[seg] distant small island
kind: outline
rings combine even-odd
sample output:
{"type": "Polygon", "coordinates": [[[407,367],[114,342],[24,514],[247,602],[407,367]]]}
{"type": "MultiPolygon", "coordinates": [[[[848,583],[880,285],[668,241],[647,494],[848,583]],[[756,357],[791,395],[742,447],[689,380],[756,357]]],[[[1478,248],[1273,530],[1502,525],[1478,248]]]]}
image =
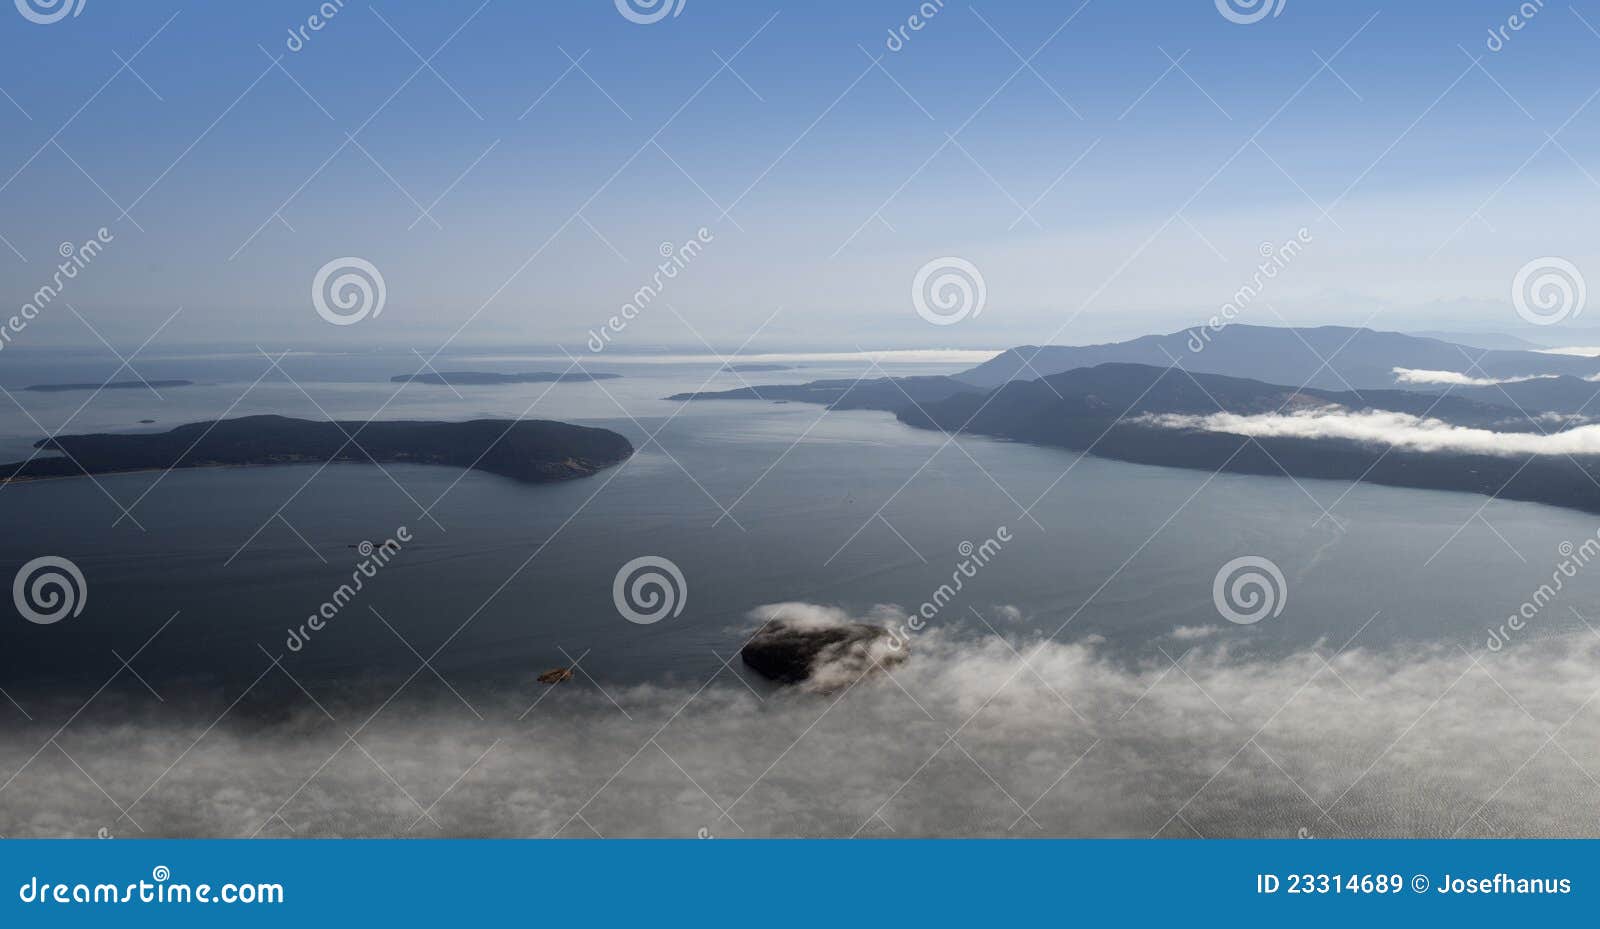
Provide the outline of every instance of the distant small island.
{"type": "Polygon", "coordinates": [[[776,372],[794,370],[794,366],[778,364],[751,363],[747,364],[723,364],[723,370],[739,373],[776,372]]]}
{"type": "Polygon", "coordinates": [[[0,483],[136,471],[205,467],[336,462],[433,464],[480,470],[526,482],[549,482],[588,476],[631,457],[634,448],[624,436],[608,430],[540,420],[477,420],[457,423],[413,421],[339,422],[301,420],[271,414],[183,425],[163,433],[76,435],[39,440],[34,447],[43,451],[60,451],[64,455],[0,465],[0,483]]]}
{"type": "Polygon", "coordinates": [[[623,376],[615,373],[559,372],[540,372],[507,374],[488,372],[440,372],[418,374],[398,375],[391,378],[393,383],[408,383],[413,382],[441,386],[471,386],[534,383],[577,383],[617,379],[623,376]]]}
{"type": "Polygon", "coordinates": [[[194,382],[188,380],[172,379],[146,381],[140,380],[111,382],[107,383],[72,383],[31,385],[21,389],[36,392],[63,392],[147,388],[171,388],[192,386],[194,382]]]}
{"type": "Polygon", "coordinates": [[[759,385],[730,390],[681,393],[664,398],[670,401],[713,400],[763,400],[775,402],[793,401],[823,404],[837,410],[881,410],[894,412],[904,407],[944,400],[959,394],[983,394],[983,390],[948,376],[913,376],[896,378],[819,380],[797,385],[759,385]]]}

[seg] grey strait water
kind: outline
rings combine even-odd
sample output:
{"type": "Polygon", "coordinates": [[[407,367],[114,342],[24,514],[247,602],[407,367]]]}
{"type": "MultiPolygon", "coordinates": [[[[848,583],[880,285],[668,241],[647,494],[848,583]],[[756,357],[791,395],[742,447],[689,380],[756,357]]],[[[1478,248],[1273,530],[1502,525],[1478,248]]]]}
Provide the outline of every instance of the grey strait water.
{"type": "MultiPolygon", "coordinates": [[[[1485,640],[1557,570],[1561,544],[1594,537],[1593,516],[1466,495],[1134,466],[1057,450],[908,429],[888,414],[740,400],[681,405],[661,398],[679,391],[740,386],[712,360],[584,357],[584,366],[625,375],[606,383],[447,388],[386,382],[416,368],[412,356],[289,356],[291,382],[246,355],[170,358],[140,368],[148,378],[191,377],[196,387],[89,394],[16,392],[25,383],[105,378],[59,358],[0,370],[13,398],[0,413],[0,458],[21,459],[45,430],[121,431],[263,412],[319,418],[457,419],[527,415],[616,429],[640,449],[629,462],[588,479],[543,486],[443,468],[344,464],[129,474],[0,488],[0,564],[5,576],[41,554],[71,558],[87,579],[83,615],[43,627],[8,612],[0,627],[0,833],[233,835],[954,834],[1593,834],[1598,770],[1594,620],[1600,616],[1600,568],[1581,568],[1502,650],[1485,640]],[[760,605],[794,601],[879,620],[929,601],[962,561],[962,543],[982,544],[1005,526],[1011,538],[914,639],[903,669],[827,696],[778,691],[740,671],[735,655],[760,605]],[[613,603],[613,580],[622,564],[646,554],[672,560],[686,580],[681,614],[647,626],[625,621],[613,603]],[[1283,573],[1282,612],[1250,626],[1227,622],[1212,599],[1222,564],[1245,555],[1269,558],[1283,573]],[[353,572],[361,541],[382,542],[404,525],[413,539],[297,651],[287,639],[353,572]],[[532,677],[577,662],[578,678],[550,689],[532,677]]],[[[743,374],[753,384],[865,374],[865,359],[805,360],[796,370],[743,374]]],[[[452,358],[442,370],[563,370],[565,360],[452,358]]],[[[954,372],[962,362],[883,362],[889,374],[954,372]]]]}

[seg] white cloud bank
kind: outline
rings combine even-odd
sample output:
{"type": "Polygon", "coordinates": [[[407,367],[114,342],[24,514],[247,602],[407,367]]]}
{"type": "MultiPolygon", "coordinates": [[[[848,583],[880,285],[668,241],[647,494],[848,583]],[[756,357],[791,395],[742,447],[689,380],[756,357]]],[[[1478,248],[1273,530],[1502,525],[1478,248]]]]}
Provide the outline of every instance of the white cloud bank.
{"type": "Polygon", "coordinates": [[[1432,384],[1462,386],[1491,386],[1503,384],[1511,384],[1544,379],[1554,379],[1558,375],[1529,375],[1500,378],[1492,377],[1476,377],[1453,371],[1418,369],[1396,367],[1392,369],[1398,383],[1411,385],[1424,384],[1432,384]]]}
{"type": "MultiPolygon", "coordinates": [[[[1519,641],[1494,654],[1471,642],[1479,665],[1454,646],[1316,647],[1275,656],[1235,652],[1244,636],[1231,627],[1181,657],[1181,673],[1161,654],[1129,664],[1086,639],[1067,643],[1024,636],[957,638],[932,628],[912,638],[907,662],[830,697],[756,685],[760,698],[719,668],[715,678],[629,686],[602,679],[606,694],[581,679],[549,688],[529,680],[492,699],[471,690],[482,721],[442,688],[409,690],[347,744],[372,709],[326,700],[334,722],[304,699],[280,717],[250,720],[236,711],[212,729],[217,707],[156,704],[141,690],[109,691],[59,737],[66,751],[129,811],[150,836],[594,836],[919,836],[926,835],[1205,836],[1553,836],[1600,836],[1590,772],[1600,772],[1600,643],[1587,631],[1519,641]]],[[[79,694],[0,727],[0,771],[15,776],[0,799],[0,834],[140,837],[141,833],[61,751],[31,756],[82,699],[79,694]]]]}
{"type": "Polygon", "coordinates": [[[1590,346],[1572,346],[1559,348],[1537,349],[1538,353],[1584,357],[1600,357],[1600,347],[1590,346]]]}
{"type": "Polygon", "coordinates": [[[1438,419],[1387,411],[1351,411],[1335,407],[1280,414],[1241,414],[1220,413],[1203,416],[1179,414],[1147,415],[1134,421],[1169,428],[1193,429],[1263,438],[1336,439],[1422,452],[1452,452],[1512,457],[1531,455],[1600,455],[1600,425],[1587,425],[1549,434],[1501,432],[1482,428],[1457,426],[1438,419]]]}

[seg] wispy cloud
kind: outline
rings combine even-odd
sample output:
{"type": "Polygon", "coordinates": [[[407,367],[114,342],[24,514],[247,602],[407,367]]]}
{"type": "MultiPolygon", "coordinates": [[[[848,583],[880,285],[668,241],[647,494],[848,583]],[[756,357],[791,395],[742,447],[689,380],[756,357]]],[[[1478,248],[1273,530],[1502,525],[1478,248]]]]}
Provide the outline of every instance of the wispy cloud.
{"type": "Polygon", "coordinates": [[[1499,378],[1493,377],[1476,377],[1454,371],[1418,369],[1395,367],[1393,371],[1399,384],[1432,384],[1462,386],[1490,386],[1546,379],[1554,379],[1558,375],[1528,375],[1499,378]]]}
{"type": "Polygon", "coordinates": [[[1337,439],[1423,452],[1453,452],[1507,456],[1544,455],[1600,455],[1600,425],[1586,425],[1555,433],[1506,432],[1453,425],[1442,420],[1389,411],[1352,411],[1334,407],[1283,414],[1244,415],[1221,413],[1204,416],[1173,414],[1150,415],[1137,421],[1169,428],[1194,429],[1263,438],[1337,439]]]}
{"type": "MultiPolygon", "coordinates": [[[[281,720],[246,720],[236,711],[210,730],[216,709],[164,704],[109,690],[69,731],[69,749],[94,783],[53,750],[40,755],[7,789],[0,830],[10,836],[94,835],[102,825],[120,837],[141,835],[96,788],[125,803],[149,835],[291,835],[605,836],[936,835],[1293,836],[1303,827],[1318,835],[1481,834],[1487,829],[1522,835],[1594,835],[1595,820],[1577,814],[1594,788],[1561,752],[1594,769],[1600,714],[1571,712],[1600,686],[1600,644],[1585,630],[1519,642],[1472,665],[1458,648],[1401,645],[1261,655],[1228,630],[1192,649],[1130,662],[1084,639],[1066,642],[1019,633],[1011,639],[930,628],[917,637],[904,664],[829,698],[756,685],[760,698],[722,670],[717,681],[623,685],[577,681],[559,685],[522,721],[509,725],[545,687],[534,683],[501,698],[474,696],[487,720],[476,720],[447,692],[408,689],[349,745],[350,726],[330,721],[307,701],[281,720]]],[[[0,771],[18,772],[55,727],[16,720],[0,725],[0,771]]],[[[332,703],[337,718],[364,719],[371,709],[332,703]]]]}
{"type": "Polygon", "coordinates": [[[1567,347],[1541,349],[1535,350],[1540,353],[1558,355],[1585,357],[1600,357],[1600,346],[1573,346],[1567,347]]]}

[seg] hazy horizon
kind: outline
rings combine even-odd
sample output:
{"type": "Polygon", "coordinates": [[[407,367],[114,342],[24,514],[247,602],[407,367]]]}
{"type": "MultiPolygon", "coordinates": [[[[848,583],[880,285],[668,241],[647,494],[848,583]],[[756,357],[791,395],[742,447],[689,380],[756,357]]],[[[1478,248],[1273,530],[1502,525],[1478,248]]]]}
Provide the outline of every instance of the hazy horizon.
{"type": "Polygon", "coordinates": [[[784,2],[780,0],[591,0],[585,3],[19,0],[0,9],[0,515],[13,613],[0,624],[0,836],[1598,836],[1599,767],[1600,457],[1600,312],[1587,308],[1586,276],[1598,276],[1600,16],[1579,5],[1280,0],[784,2]]]}
{"type": "Polygon", "coordinates": [[[1107,341],[1200,324],[1234,298],[1270,244],[1307,237],[1291,268],[1261,289],[1244,322],[1510,332],[1529,329],[1512,311],[1511,280],[1526,261],[1557,255],[1581,267],[1600,257],[1581,217],[1600,185],[1578,154],[1600,134],[1582,64],[1600,40],[1581,10],[1548,7],[1491,49],[1509,11],[1489,2],[1423,10],[1311,4],[1248,26],[1228,21],[1212,4],[943,5],[916,30],[904,28],[917,6],[837,9],[812,17],[765,0],[727,10],[700,1],[657,23],[635,24],[606,2],[563,8],[345,4],[318,29],[304,28],[315,4],[211,10],[161,2],[104,6],[45,28],[7,16],[0,73],[0,282],[15,310],[51,280],[59,246],[109,235],[103,251],[9,347],[136,346],[182,308],[150,346],[219,343],[347,350],[386,344],[431,352],[446,343],[580,346],[653,278],[663,243],[704,245],[629,328],[622,351],[710,344],[722,349],[986,348],[1107,341]],[[311,310],[311,281],[324,264],[349,255],[372,263],[386,282],[384,313],[359,326],[329,327],[311,310]],[[915,315],[909,294],[918,268],[946,255],[972,262],[987,285],[984,311],[959,325],[931,327],[915,315]]]}

